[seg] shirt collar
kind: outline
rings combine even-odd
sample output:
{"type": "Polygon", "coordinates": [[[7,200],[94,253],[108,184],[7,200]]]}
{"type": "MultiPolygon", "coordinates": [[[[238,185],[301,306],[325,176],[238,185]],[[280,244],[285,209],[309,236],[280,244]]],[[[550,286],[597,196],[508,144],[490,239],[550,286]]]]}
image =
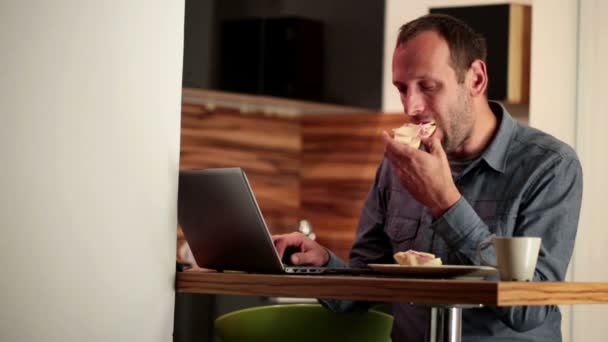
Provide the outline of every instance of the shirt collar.
{"type": "Polygon", "coordinates": [[[492,111],[496,116],[499,123],[498,129],[493,139],[490,144],[481,155],[481,159],[485,160],[488,165],[497,171],[503,173],[506,166],[509,144],[516,127],[516,122],[504,107],[499,102],[489,101],[489,104],[492,111]]]}

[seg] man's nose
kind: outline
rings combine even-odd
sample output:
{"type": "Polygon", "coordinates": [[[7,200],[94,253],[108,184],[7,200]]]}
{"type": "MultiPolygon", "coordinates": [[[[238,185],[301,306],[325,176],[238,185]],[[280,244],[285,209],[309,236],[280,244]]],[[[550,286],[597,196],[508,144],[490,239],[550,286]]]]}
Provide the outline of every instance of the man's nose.
{"type": "Polygon", "coordinates": [[[402,96],[402,101],[404,109],[405,114],[409,116],[416,116],[421,114],[424,110],[424,102],[421,96],[414,91],[409,92],[402,96]]]}

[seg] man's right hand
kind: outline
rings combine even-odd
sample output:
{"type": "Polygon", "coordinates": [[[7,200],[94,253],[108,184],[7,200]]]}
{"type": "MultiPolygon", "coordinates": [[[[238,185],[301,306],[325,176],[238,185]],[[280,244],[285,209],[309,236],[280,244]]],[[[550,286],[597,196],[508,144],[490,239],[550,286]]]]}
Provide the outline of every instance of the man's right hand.
{"type": "Polygon", "coordinates": [[[280,258],[282,259],[285,252],[288,248],[293,248],[298,251],[292,254],[290,260],[293,265],[324,266],[329,260],[329,252],[322,246],[299,232],[296,232],[287,234],[273,235],[272,238],[280,258]]]}

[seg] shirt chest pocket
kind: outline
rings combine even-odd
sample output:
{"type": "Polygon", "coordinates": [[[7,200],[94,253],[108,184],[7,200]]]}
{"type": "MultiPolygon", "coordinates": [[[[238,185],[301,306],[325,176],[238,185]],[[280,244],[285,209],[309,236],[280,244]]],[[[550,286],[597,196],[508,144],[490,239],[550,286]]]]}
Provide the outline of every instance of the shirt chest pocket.
{"type": "Polygon", "coordinates": [[[388,236],[394,251],[403,251],[411,249],[419,230],[420,224],[420,220],[417,218],[412,218],[397,216],[390,217],[386,226],[385,227],[385,234],[388,236]]]}

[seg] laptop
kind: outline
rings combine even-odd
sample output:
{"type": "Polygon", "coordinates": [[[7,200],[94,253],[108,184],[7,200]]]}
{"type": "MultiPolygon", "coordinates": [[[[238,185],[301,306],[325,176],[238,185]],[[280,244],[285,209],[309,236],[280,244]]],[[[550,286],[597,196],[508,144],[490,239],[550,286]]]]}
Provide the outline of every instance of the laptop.
{"type": "Polygon", "coordinates": [[[372,269],[328,268],[324,267],[290,266],[285,265],[279,256],[245,173],[241,168],[216,168],[200,170],[181,170],[179,177],[178,206],[178,220],[198,266],[221,271],[242,271],[254,273],[266,273],[277,274],[281,273],[300,274],[357,274],[372,273],[372,269]]]}

